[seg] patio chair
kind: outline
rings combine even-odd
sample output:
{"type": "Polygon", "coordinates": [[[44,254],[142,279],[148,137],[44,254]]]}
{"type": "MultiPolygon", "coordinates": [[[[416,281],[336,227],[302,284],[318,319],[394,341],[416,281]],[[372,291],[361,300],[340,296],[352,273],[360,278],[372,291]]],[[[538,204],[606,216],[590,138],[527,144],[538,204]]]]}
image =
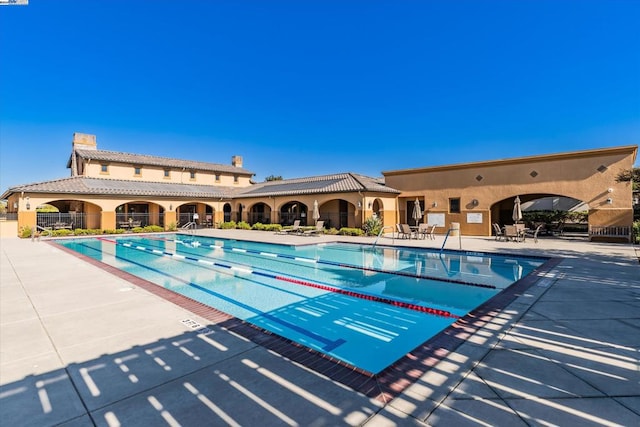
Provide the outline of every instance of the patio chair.
{"type": "Polygon", "coordinates": [[[426,239],[427,237],[430,239],[435,240],[435,236],[434,234],[436,226],[422,223],[418,226],[417,234],[417,238],[422,239],[426,239]]]}
{"type": "Polygon", "coordinates": [[[287,234],[298,233],[301,231],[300,228],[300,220],[295,220],[292,226],[292,228],[285,228],[275,234],[287,234]]]}
{"type": "Polygon", "coordinates": [[[400,225],[402,232],[403,238],[407,238],[411,239],[413,237],[414,233],[409,224],[405,223],[401,224],[400,225]]]}
{"type": "Polygon", "coordinates": [[[316,224],[315,228],[309,230],[305,230],[302,234],[307,236],[311,235],[320,234],[324,232],[324,221],[320,220],[316,222],[316,224]]]}
{"type": "Polygon", "coordinates": [[[520,230],[516,225],[506,225],[504,228],[504,236],[506,240],[517,241],[515,242],[520,242],[524,241],[524,230],[520,230]]]}
{"type": "Polygon", "coordinates": [[[504,240],[506,241],[507,239],[504,233],[504,232],[497,223],[492,223],[495,235],[495,241],[504,240]]]}

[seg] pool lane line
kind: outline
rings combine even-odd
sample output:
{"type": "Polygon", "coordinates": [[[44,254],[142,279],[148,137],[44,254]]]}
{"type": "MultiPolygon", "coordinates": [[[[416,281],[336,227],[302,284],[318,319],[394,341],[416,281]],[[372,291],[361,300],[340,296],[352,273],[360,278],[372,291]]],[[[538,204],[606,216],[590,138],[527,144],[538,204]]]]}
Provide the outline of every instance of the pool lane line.
{"type": "Polygon", "coordinates": [[[179,255],[169,252],[152,249],[130,243],[121,243],[114,240],[103,238],[97,238],[114,244],[154,254],[172,257],[224,268],[231,269],[240,270],[245,273],[301,285],[366,300],[373,301],[438,316],[457,319],[461,317],[445,310],[394,300],[373,295],[369,295],[303,280],[244,268],[241,269],[222,263],[199,259],[195,257],[185,256],[179,255]]]}
{"type": "MultiPolygon", "coordinates": [[[[163,271],[140,262],[135,261],[118,255],[114,256],[125,261],[187,285],[215,297],[231,303],[266,319],[287,327],[303,335],[305,335],[323,344],[323,351],[330,351],[347,342],[343,339],[331,340],[305,328],[287,321],[278,318],[269,313],[263,311],[222,294],[190,281],[163,271]]],[[[127,246],[116,241],[103,238],[96,239],[138,250],[142,250],[140,246],[127,246]]],[[[98,252],[100,250],[84,244],[80,244],[98,252]]],[[[156,252],[151,251],[153,255],[161,255],[156,252]]]]}
{"type": "MultiPolygon", "coordinates": [[[[246,253],[255,255],[266,256],[274,258],[282,258],[296,261],[336,266],[344,268],[354,269],[379,273],[402,276],[421,279],[452,283],[467,286],[479,287],[491,289],[499,289],[494,285],[469,282],[461,280],[431,276],[425,276],[407,272],[379,269],[371,267],[359,266],[332,261],[303,257],[292,255],[241,248],[227,247],[205,244],[201,244],[196,247],[202,247],[238,253],[246,253]]],[[[164,240],[185,244],[185,241],[174,239],[166,239],[164,240]]]]}

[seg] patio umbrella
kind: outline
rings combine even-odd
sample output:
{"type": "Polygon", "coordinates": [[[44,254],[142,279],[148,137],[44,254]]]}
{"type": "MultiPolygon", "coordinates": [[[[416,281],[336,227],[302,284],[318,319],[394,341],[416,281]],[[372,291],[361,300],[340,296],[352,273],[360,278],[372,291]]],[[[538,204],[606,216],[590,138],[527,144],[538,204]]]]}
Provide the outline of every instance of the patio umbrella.
{"type": "Polygon", "coordinates": [[[319,208],[317,200],[314,200],[312,216],[312,217],[315,221],[317,223],[318,219],[319,221],[320,215],[319,208]]]}
{"type": "Polygon", "coordinates": [[[414,205],[412,216],[417,226],[423,216],[419,200],[416,198],[414,205]]]}
{"type": "Polygon", "coordinates": [[[521,219],[522,221],[521,203],[518,195],[515,199],[514,201],[514,205],[512,217],[515,223],[518,223],[521,219]]]}

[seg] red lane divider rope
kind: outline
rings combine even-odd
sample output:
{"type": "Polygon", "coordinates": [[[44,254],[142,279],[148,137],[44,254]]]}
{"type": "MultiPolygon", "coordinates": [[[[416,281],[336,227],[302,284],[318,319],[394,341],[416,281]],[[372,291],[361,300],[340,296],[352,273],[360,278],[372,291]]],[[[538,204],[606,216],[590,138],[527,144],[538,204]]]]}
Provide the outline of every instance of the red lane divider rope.
{"type": "Polygon", "coordinates": [[[275,276],[276,279],[297,284],[325,290],[362,299],[385,303],[391,305],[426,313],[444,317],[455,318],[460,318],[460,316],[451,313],[447,311],[408,303],[355,292],[331,287],[288,277],[282,276],[275,276]]]}

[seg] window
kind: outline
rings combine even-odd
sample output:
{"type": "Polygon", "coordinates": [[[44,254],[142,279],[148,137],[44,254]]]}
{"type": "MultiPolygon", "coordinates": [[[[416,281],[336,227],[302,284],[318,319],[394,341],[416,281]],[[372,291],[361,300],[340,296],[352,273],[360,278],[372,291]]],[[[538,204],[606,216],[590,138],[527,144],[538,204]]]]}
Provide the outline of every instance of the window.
{"type": "Polygon", "coordinates": [[[196,172],[194,171],[190,171],[190,178],[191,180],[195,180],[196,178],[196,172]]]}
{"type": "Polygon", "coordinates": [[[170,178],[170,169],[164,169],[164,177],[166,178],[170,178]]]}
{"type": "Polygon", "coordinates": [[[215,176],[215,180],[216,182],[220,182],[220,173],[216,173],[215,176]]]}
{"type": "Polygon", "coordinates": [[[449,213],[460,213],[460,198],[450,198],[449,201],[449,213]]]}
{"type": "Polygon", "coordinates": [[[234,183],[238,183],[239,182],[239,178],[238,175],[234,175],[234,183]]]}
{"type": "Polygon", "coordinates": [[[101,173],[107,173],[109,172],[108,168],[108,164],[101,164],[101,173]]]}
{"type": "Polygon", "coordinates": [[[136,176],[140,176],[141,174],[141,167],[137,166],[135,167],[134,168],[134,175],[136,176]]]}

